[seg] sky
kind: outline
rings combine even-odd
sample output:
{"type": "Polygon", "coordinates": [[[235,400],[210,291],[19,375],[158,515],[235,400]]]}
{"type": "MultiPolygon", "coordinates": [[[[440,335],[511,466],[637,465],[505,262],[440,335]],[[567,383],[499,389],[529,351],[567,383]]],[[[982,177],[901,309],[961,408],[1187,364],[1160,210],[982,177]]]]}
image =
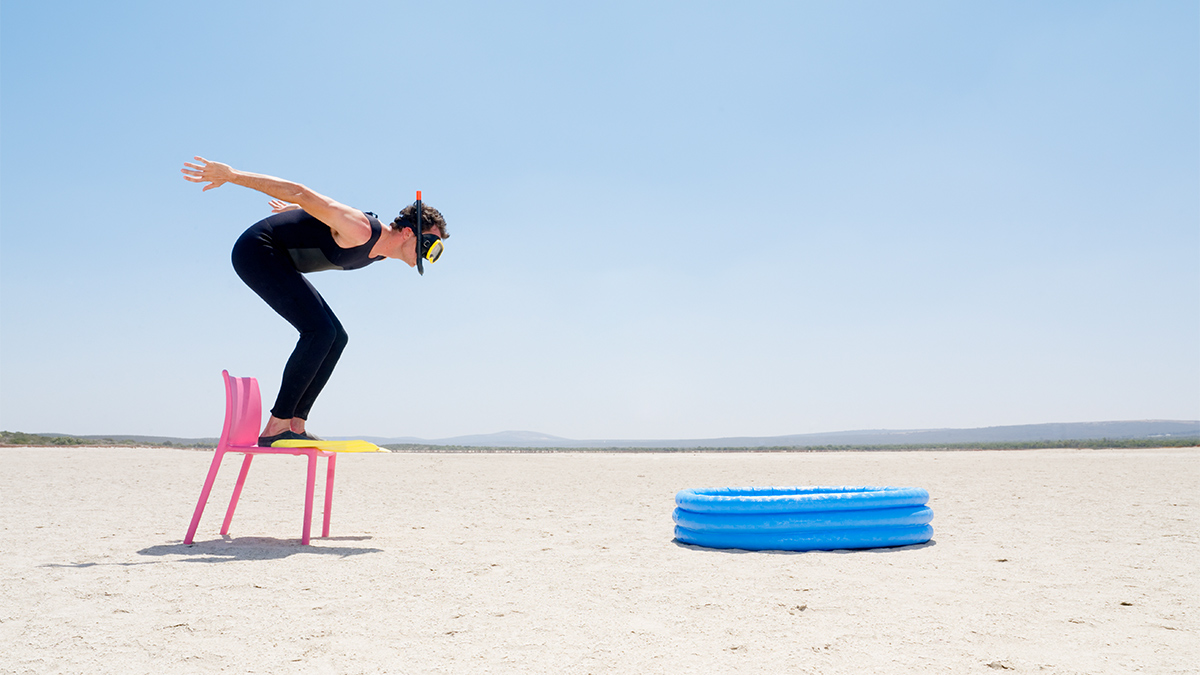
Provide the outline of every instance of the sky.
{"type": "Polygon", "coordinates": [[[38,433],[217,436],[225,409],[220,371],[259,378],[268,409],[296,334],[233,274],[228,253],[240,232],[269,213],[266,196],[231,184],[203,193],[179,171],[195,155],[287,179],[389,219],[419,191],[449,222],[445,254],[421,276],[399,261],[309,276],[349,331],[350,345],[308,420],[318,435],[440,438],[523,429],[574,439],[692,439],[874,429],[914,429],[1139,419],[1200,419],[1200,7],[1194,2],[392,2],[6,2],[0,10],[0,429],[38,433]]]}

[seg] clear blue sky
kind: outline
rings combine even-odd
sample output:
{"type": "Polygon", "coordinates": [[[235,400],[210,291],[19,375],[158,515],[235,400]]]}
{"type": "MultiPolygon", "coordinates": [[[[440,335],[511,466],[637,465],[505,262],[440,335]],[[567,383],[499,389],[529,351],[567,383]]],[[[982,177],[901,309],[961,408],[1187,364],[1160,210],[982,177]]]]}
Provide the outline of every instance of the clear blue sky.
{"type": "Polygon", "coordinates": [[[346,203],[391,216],[420,190],[450,223],[446,254],[421,277],[398,261],[311,277],[349,330],[351,345],[309,420],[316,434],[443,437],[523,428],[571,438],[683,438],[1108,420],[1200,418],[1200,11],[1196,2],[796,2],[426,3],[292,2],[5,2],[0,21],[0,428],[36,432],[216,436],[224,413],[220,370],[259,377],[269,407],[295,332],[238,281],[229,264],[230,246],[244,228],[268,214],[267,197],[233,185],[203,193],[178,172],[193,154],[301,182],[346,203]]]}

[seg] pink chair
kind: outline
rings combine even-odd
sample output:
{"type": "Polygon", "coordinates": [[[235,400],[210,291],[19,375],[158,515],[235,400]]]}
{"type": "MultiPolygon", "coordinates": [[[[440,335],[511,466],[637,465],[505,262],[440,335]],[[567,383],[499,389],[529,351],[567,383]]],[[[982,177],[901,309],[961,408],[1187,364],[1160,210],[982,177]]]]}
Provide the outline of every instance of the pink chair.
{"type": "Polygon", "coordinates": [[[243,453],[244,459],[220,533],[226,536],[253,457],[260,454],[292,455],[308,457],[308,465],[305,504],[301,544],[309,545],[317,462],[317,456],[327,457],[324,518],[322,537],[329,537],[332,494],[337,454],[313,448],[274,448],[257,446],[258,433],[261,426],[261,398],[256,378],[233,378],[223,370],[226,393],[226,412],[223,430],[187,533],[183,543],[191,545],[224,455],[229,452],[243,453]]]}

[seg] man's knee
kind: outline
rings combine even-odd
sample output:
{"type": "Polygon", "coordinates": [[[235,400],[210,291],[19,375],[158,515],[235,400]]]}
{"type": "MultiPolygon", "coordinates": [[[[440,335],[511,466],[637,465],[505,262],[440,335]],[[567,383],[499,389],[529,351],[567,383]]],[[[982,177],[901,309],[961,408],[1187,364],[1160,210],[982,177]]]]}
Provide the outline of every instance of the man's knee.
{"type": "Polygon", "coordinates": [[[334,326],[336,331],[334,340],[332,344],[332,349],[340,351],[345,348],[348,343],[348,335],[344,328],[340,325],[334,326]]]}
{"type": "Polygon", "coordinates": [[[327,351],[340,345],[344,347],[346,342],[344,330],[332,321],[325,321],[312,324],[301,333],[301,339],[306,339],[312,344],[323,348],[327,351]]]}

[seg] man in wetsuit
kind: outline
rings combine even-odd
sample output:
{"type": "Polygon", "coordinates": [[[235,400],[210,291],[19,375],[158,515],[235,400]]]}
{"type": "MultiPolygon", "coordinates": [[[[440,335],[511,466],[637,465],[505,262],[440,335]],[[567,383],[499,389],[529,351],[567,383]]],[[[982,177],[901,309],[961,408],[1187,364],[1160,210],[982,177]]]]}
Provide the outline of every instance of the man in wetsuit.
{"type": "Polygon", "coordinates": [[[441,240],[448,237],[444,219],[435,208],[420,207],[421,235],[416,234],[417,204],[407,206],[391,224],[382,224],[374,214],[349,207],[299,184],[274,177],[235,170],[227,165],[195,157],[196,163],[186,162],[182,172],[188,182],[207,182],[204,191],[229,183],[254,189],[272,197],[273,215],[249,227],[236,242],[232,254],[233,267],[241,279],[301,334],[284,370],[279,393],[258,443],[265,447],[278,440],[317,439],[306,431],[305,424],[312,405],[329,378],[347,342],[347,335],[337,317],[303,274],[330,269],[353,270],[390,257],[420,268],[421,260],[434,261],[441,252],[441,240]]]}

